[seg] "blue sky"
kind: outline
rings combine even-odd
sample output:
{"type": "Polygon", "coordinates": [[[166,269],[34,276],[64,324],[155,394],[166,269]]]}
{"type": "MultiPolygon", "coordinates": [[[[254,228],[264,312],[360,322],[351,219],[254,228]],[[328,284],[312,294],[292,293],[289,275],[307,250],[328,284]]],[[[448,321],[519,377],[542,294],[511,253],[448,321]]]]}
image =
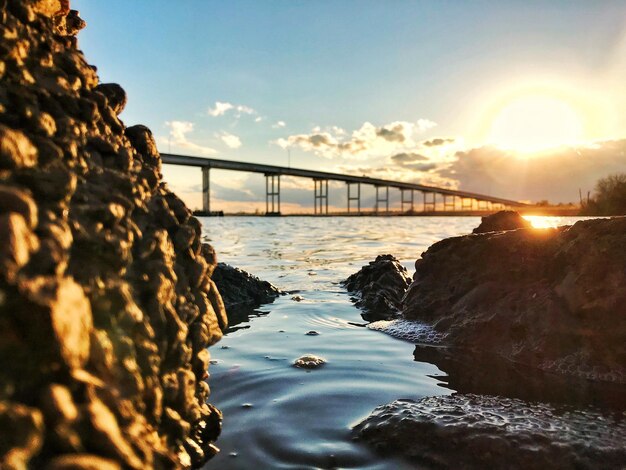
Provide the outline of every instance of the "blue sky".
{"type": "MultiPolygon", "coordinates": [[[[511,162],[513,175],[522,161],[540,168],[548,158],[558,162],[593,149],[594,164],[584,163],[562,191],[529,183],[512,191],[509,183],[490,175],[488,191],[521,199],[575,200],[574,186],[591,189],[595,177],[625,165],[622,146],[597,154],[598,142],[621,140],[626,134],[625,104],[626,1],[377,1],[172,1],[158,0],[109,1],[73,0],[72,5],[89,24],[78,39],[89,61],[97,65],[102,82],[118,82],[128,91],[129,103],[122,117],[126,124],[144,123],[153,130],[162,151],[285,165],[290,147],[293,166],[360,173],[475,189],[471,183],[489,175],[458,174],[488,143],[499,148],[498,163],[511,162]],[[520,155],[519,143],[534,141],[542,160],[520,155]],[[438,138],[447,140],[443,145],[423,145],[438,138]],[[568,149],[556,149],[561,142],[568,149]]],[[[214,197],[228,194],[229,202],[249,203],[260,189],[257,181],[230,173],[217,178],[214,197]]],[[[167,169],[164,174],[174,188],[185,188],[189,170],[167,169]]],[[[307,206],[312,198],[294,182],[294,203],[307,206]]],[[[197,204],[197,196],[185,195],[192,206],[197,204]]]]}

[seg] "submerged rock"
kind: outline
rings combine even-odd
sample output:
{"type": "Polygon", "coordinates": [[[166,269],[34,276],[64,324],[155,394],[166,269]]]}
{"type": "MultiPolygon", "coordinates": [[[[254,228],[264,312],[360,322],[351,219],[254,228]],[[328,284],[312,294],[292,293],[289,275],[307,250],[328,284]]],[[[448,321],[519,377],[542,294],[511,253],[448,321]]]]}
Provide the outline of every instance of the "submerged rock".
{"type": "Polygon", "coordinates": [[[403,300],[403,317],[431,326],[445,336],[445,343],[461,350],[485,352],[547,371],[597,380],[626,383],[626,234],[626,217],[576,222],[574,226],[542,230],[530,229],[472,235],[447,239],[432,245],[416,263],[414,279],[403,300]]]}
{"type": "Polygon", "coordinates": [[[429,467],[474,469],[485,468],[532,469],[573,469],[620,468],[626,460],[626,423],[620,415],[603,414],[593,409],[576,410],[556,408],[550,405],[500,397],[456,394],[450,396],[428,397],[418,401],[398,400],[378,408],[354,429],[355,435],[381,453],[398,453],[418,463],[429,467]]]}
{"type": "Polygon", "coordinates": [[[363,317],[367,320],[373,320],[388,319],[398,315],[401,305],[401,300],[412,279],[406,270],[393,255],[379,255],[376,259],[351,276],[343,282],[344,287],[351,293],[355,295],[354,300],[356,305],[364,310],[363,317]]]}
{"type": "Polygon", "coordinates": [[[473,230],[473,234],[481,233],[512,230],[523,228],[532,228],[532,224],[515,211],[505,210],[481,218],[481,222],[479,226],[473,230]]]}
{"type": "Polygon", "coordinates": [[[75,35],[85,24],[67,0],[24,0],[0,2],[3,35],[0,44],[0,468],[75,468],[186,468],[200,465],[217,451],[213,444],[221,429],[221,413],[208,403],[207,369],[210,357],[206,347],[219,340],[228,322],[217,290],[210,277],[216,262],[204,256],[199,222],[162,181],[160,157],[150,130],[142,126],[126,128],[118,116],[126,102],[126,95],[120,86],[100,84],[95,70],[76,47],[75,35]]]}

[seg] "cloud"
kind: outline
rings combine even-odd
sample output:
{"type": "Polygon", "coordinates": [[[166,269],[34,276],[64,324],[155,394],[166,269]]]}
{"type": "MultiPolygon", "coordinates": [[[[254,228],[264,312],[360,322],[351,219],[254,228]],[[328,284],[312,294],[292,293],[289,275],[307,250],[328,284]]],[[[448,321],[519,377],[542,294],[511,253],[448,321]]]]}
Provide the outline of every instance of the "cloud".
{"type": "Polygon", "coordinates": [[[429,159],[421,154],[413,153],[408,153],[404,152],[392,156],[390,158],[393,163],[400,164],[412,163],[418,161],[424,161],[429,159]]]}
{"type": "Polygon", "coordinates": [[[237,119],[243,115],[253,115],[258,113],[254,109],[245,105],[236,105],[228,102],[224,102],[216,101],[214,107],[209,107],[208,112],[209,115],[215,117],[222,116],[229,112],[234,112],[237,119]]]}
{"type": "Polygon", "coordinates": [[[277,121],[273,126],[272,124],[272,128],[276,129],[280,128],[284,128],[286,125],[286,123],[285,122],[281,120],[282,121],[277,121]]]}
{"type": "Polygon", "coordinates": [[[455,142],[455,139],[451,138],[434,138],[436,139],[427,140],[420,143],[424,146],[429,147],[433,147],[440,146],[453,143],[455,142]]]}
{"type": "Polygon", "coordinates": [[[298,147],[305,151],[310,151],[326,158],[343,157],[349,159],[365,159],[375,156],[386,156],[407,149],[415,147],[417,144],[414,138],[423,132],[435,126],[434,122],[425,119],[421,119],[415,122],[398,121],[383,125],[378,127],[369,122],[365,122],[361,127],[355,130],[348,136],[347,132],[340,128],[334,127],[323,130],[317,126],[308,134],[298,134],[279,139],[273,142],[283,148],[292,147],[298,147]]]}
{"type": "Polygon", "coordinates": [[[177,147],[208,155],[212,155],[216,153],[216,150],[206,146],[199,145],[190,141],[186,135],[194,131],[194,125],[192,122],[184,121],[168,121],[164,124],[169,128],[169,139],[160,139],[162,144],[173,145],[177,147]]]}
{"type": "Polygon", "coordinates": [[[586,146],[564,147],[530,156],[492,147],[480,147],[456,153],[454,162],[435,172],[442,177],[455,179],[463,190],[519,200],[536,201],[546,199],[552,202],[577,202],[580,188],[584,194],[594,187],[597,180],[612,173],[623,172],[626,165],[626,139],[598,142],[586,146]]]}
{"type": "Polygon", "coordinates": [[[217,135],[222,141],[227,146],[232,149],[237,149],[241,147],[242,145],[241,139],[237,136],[229,133],[227,132],[223,132],[217,135]]]}

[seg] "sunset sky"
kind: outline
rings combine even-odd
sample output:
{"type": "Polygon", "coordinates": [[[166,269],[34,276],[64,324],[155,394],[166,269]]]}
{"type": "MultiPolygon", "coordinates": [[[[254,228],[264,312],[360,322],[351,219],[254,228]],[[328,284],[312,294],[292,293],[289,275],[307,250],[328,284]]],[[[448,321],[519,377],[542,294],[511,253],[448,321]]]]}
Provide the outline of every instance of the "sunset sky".
{"type": "MultiPolygon", "coordinates": [[[[290,149],[292,166],[440,185],[520,200],[578,201],[578,190],[590,191],[598,177],[626,169],[626,1],[430,1],[306,0],[257,1],[73,0],[72,5],[88,23],[78,40],[89,61],[98,66],[101,81],[121,83],[130,97],[122,118],[126,125],[144,123],[152,129],[161,151],[286,166],[290,149]]],[[[264,177],[215,170],[212,174],[214,209],[238,210],[264,207],[264,177]]],[[[165,180],[193,207],[199,207],[200,170],[165,167],[165,180]]],[[[311,208],[313,201],[311,181],[285,178],[283,182],[285,210],[311,208]]],[[[337,184],[331,188],[331,206],[345,207],[345,186],[337,184]]],[[[366,205],[373,195],[365,191],[366,205]]]]}

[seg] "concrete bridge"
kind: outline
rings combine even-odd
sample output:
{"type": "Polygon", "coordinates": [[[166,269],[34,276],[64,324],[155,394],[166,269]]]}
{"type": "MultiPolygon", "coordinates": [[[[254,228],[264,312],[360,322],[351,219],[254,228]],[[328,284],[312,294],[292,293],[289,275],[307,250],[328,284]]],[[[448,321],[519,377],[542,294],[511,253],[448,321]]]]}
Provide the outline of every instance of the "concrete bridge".
{"type": "Polygon", "coordinates": [[[203,212],[210,214],[211,210],[210,191],[210,169],[258,173],[264,174],[266,179],[266,215],[280,215],[281,196],[280,191],[280,176],[292,176],[312,179],[314,183],[314,214],[328,215],[328,181],[345,181],[347,188],[347,209],[348,213],[356,209],[357,213],[361,213],[361,185],[370,185],[376,188],[376,196],[375,213],[389,213],[389,188],[400,189],[401,197],[402,211],[416,212],[416,203],[422,205],[422,212],[437,212],[437,195],[445,212],[501,209],[509,207],[523,207],[527,204],[516,201],[475,193],[405,182],[342,174],[269,165],[162,153],[162,161],[166,164],[199,167],[202,171],[203,212]],[[416,202],[415,191],[422,193],[422,203],[416,202]]]}

